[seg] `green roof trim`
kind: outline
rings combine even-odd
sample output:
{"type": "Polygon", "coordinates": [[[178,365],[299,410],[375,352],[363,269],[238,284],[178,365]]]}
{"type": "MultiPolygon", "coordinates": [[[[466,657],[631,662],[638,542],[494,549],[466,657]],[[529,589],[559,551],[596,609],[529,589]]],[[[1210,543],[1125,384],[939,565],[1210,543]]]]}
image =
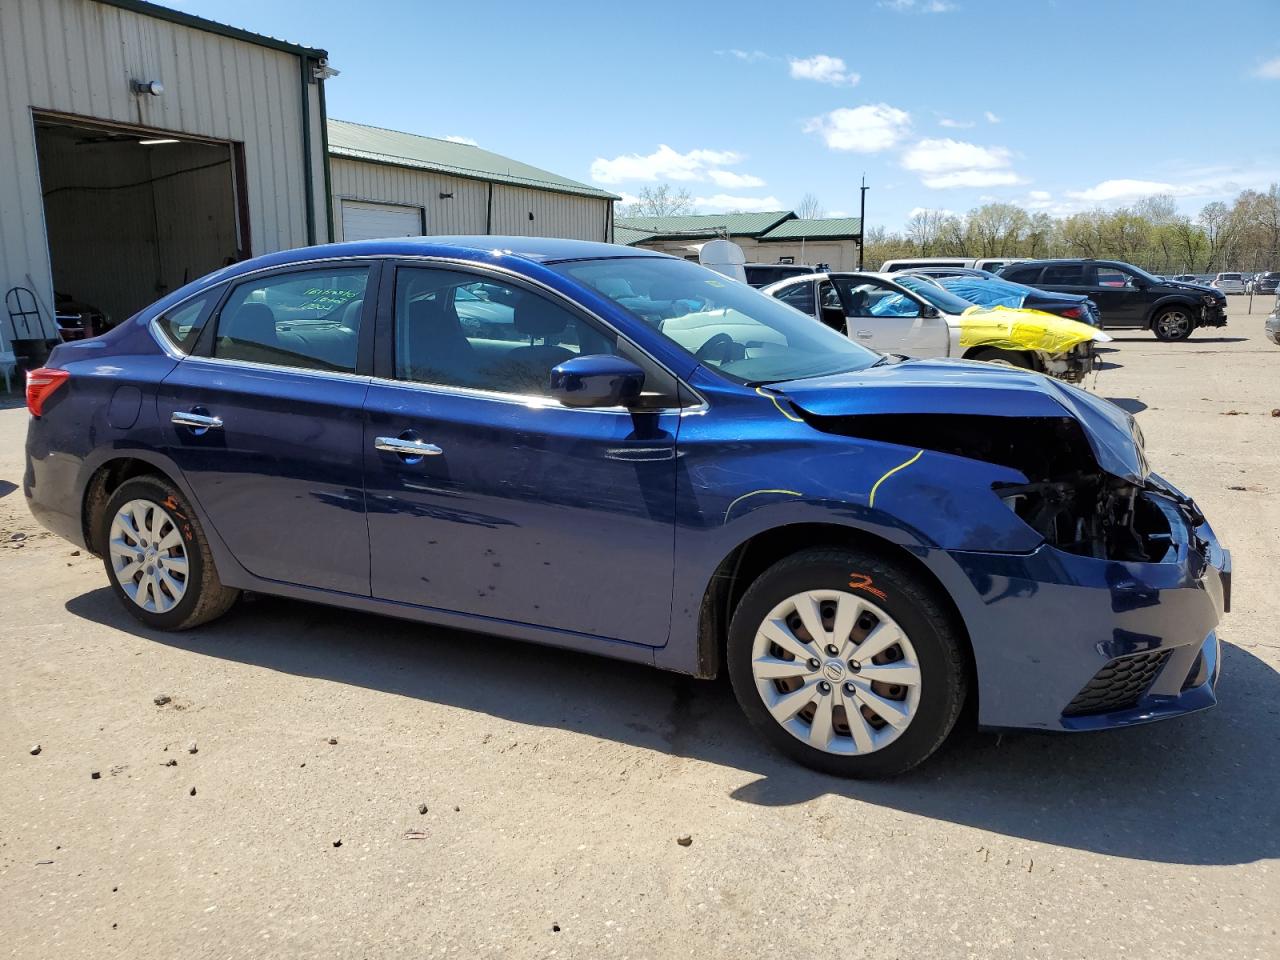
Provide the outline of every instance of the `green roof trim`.
{"type": "Polygon", "coordinates": [[[614,243],[622,245],[632,245],[652,239],[657,235],[651,232],[635,229],[620,225],[615,219],[614,230],[614,243]]]}
{"type": "Polygon", "coordinates": [[[854,217],[849,218],[803,219],[793,219],[785,221],[757,238],[761,242],[789,240],[846,240],[851,239],[862,240],[861,219],[854,217]]]}
{"type": "Polygon", "coordinates": [[[765,233],[783,221],[795,218],[795,213],[789,211],[695,215],[655,217],[615,217],[615,236],[618,227],[647,232],[654,238],[713,237],[726,232],[732,236],[746,236],[755,237],[765,233]]]}
{"type": "Polygon", "coordinates": [[[436,172],[468,179],[496,182],[542,190],[612,200],[620,199],[616,195],[471,145],[329,118],[328,123],[329,152],[331,156],[436,172]]]}
{"type": "Polygon", "coordinates": [[[328,53],[323,49],[300,45],[166,7],[144,0],[98,0],[100,3],[138,14],[288,53],[313,59],[327,58],[328,53]]]}

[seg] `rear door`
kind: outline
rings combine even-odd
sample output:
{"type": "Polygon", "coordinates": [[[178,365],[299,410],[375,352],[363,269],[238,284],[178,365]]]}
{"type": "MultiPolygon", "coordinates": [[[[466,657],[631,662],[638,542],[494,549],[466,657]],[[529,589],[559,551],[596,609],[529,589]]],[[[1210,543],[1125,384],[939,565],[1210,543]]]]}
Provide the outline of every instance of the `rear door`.
{"type": "Polygon", "coordinates": [[[193,353],[181,361],[158,389],[158,401],[166,451],[182,470],[210,523],[238,560],[252,574],[266,579],[362,595],[369,593],[368,537],[365,517],[362,466],[362,419],[372,347],[372,309],[379,265],[370,261],[336,261],[261,273],[234,284],[201,334],[193,353]]]}
{"type": "Polygon", "coordinates": [[[497,620],[655,646],[665,645],[669,627],[673,572],[676,435],[680,421],[676,382],[623,340],[567,303],[509,276],[454,267],[405,264],[384,280],[376,377],[367,398],[362,452],[366,468],[373,595],[379,598],[497,620]],[[569,409],[546,397],[551,367],[575,355],[621,353],[646,367],[647,409],[569,409]],[[476,298],[495,309],[479,310],[476,298]]]}

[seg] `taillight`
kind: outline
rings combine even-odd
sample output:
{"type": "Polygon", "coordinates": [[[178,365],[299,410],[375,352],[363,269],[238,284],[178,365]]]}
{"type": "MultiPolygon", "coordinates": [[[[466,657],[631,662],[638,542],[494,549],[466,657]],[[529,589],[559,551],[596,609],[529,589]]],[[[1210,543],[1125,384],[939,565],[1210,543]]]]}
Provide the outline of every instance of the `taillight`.
{"type": "Polygon", "coordinates": [[[1071,307],[1063,310],[1061,315],[1067,318],[1076,319],[1080,317],[1083,312],[1081,308],[1077,307],[1071,307]]]}
{"type": "Polygon", "coordinates": [[[51,368],[40,368],[28,372],[26,382],[26,405],[32,415],[38,417],[42,415],[44,403],[53,394],[69,379],[70,375],[66,370],[51,368]]]}

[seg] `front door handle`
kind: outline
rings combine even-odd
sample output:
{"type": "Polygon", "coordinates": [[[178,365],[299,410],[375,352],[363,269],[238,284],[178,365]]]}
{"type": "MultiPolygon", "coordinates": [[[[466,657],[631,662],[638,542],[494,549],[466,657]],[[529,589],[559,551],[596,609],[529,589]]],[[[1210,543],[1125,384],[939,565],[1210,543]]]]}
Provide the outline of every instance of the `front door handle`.
{"type": "Polygon", "coordinates": [[[221,429],[223,425],[222,418],[215,416],[202,414],[190,411],[174,411],[171,415],[171,423],[176,425],[189,427],[196,431],[201,432],[211,429],[221,429]]]}
{"type": "Polygon", "coordinates": [[[858,330],[856,333],[857,338],[864,339],[871,339],[873,335],[872,331],[868,330],[858,330]]]}
{"type": "Polygon", "coordinates": [[[395,437],[376,437],[374,446],[377,450],[396,454],[405,458],[411,458],[412,462],[416,462],[425,456],[435,456],[443,454],[443,450],[439,446],[424,441],[395,437]]]}

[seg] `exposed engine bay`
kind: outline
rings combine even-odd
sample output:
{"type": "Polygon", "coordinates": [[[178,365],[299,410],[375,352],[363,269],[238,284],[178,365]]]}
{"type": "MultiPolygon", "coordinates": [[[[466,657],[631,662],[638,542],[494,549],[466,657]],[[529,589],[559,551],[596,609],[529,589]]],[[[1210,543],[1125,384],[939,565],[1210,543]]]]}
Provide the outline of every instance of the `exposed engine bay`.
{"type": "Polygon", "coordinates": [[[995,491],[1002,501],[1050,544],[1066,552],[1103,559],[1160,563],[1172,548],[1170,520],[1151,494],[1169,498],[1193,527],[1203,520],[1192,502],[1159,485],[1153,477],[1143,487],[1101,470],[1078,421],[1070,417],[1052,418],[938,414],[886,414],[827,417],[808,414],[805,419],[818,429],[843,435],[927,449],[1017,469],[1029,479],[1025,484],[996,484],[995,491]]]}

